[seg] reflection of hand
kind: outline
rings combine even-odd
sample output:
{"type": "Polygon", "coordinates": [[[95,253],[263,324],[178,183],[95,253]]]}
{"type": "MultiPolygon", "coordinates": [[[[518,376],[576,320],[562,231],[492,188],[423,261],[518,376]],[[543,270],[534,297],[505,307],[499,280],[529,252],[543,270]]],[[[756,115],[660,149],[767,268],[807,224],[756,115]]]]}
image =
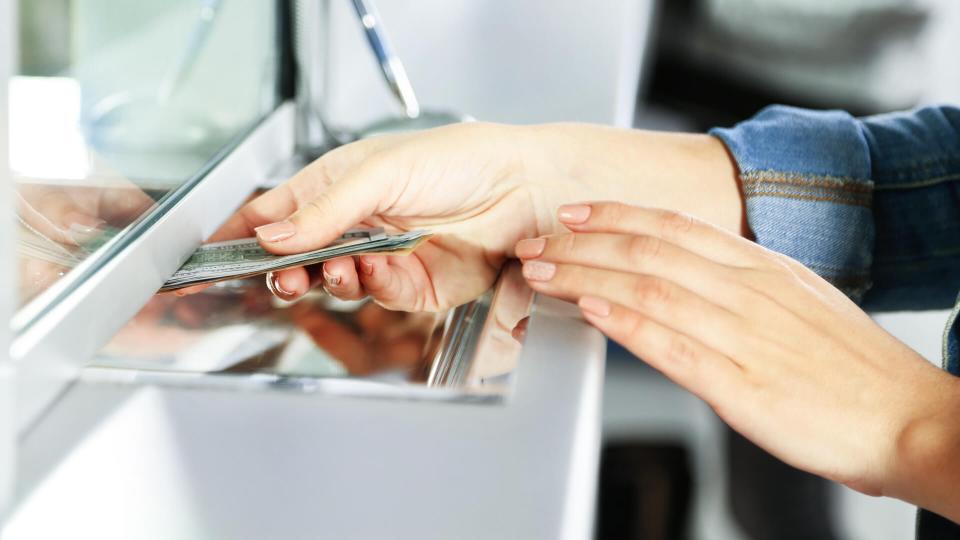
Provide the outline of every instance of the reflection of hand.
{"type": "Polygon", "coordinates": [[[18,215],[31,227],[41,234],[54,241],[69,245],[79,245],[94,235],[106,224],[123,228],[148,210],[153,205],[153,200],[133,184],[125,184],[106,186],[85,186],[81,187],[23,183],[18,185],[18,215]]]}
{"type": "MultiPolygon", "coordinates": [[[[404,230],[428,227],[439,234],[408,257],[371,256],[331,261],[324,264],[326,289],[345,300],[371,294],[377,302],[394,310],[439,310],[471,300],[490,287],[517,239],[553,232],[557,226],[552,211],[558,204],[586,197],[614,197],[682,208],[737,229],[742,215],[732,166],[720,142],[703,135],[670,136],[581,125],[514,127],[480,123],[449,126],[415,134],[383,136],[354,143],[328,153],[285,184],[243,207],[215,236],[216,240],[257,234],[265,248],[280,255],[325,246],[347,228],[360,223],[404,230]],[[685,196],[694,185],[705,197],[685,196]]],[[[288,301],[305,293],[311,284],[304,269],[289,269],[274,276],[274,290],[288,301]]]]}
{"type": "Polygon", "coordinates": [[[352,325],[342,322],[330,313],[301,301],[290,308],[294,322],[306,332],[320,348],[342,363],[351,375],[366,375],[389,369],[408,368],[418,365],[421,361],[435,322],[431,314],[406,314],[387,310],[373,303],[366,303],[356,313],[352,325]]]}
{"type": "MultiPolygon", "coordinates": [[[[32,183],[22,183],[17,185],[17,213],[25,224],[47,240],[70,248],[83,244],[102,232],[103,226],[109,224],[119,228],[127,225],[149,209],[154,202],[144,192],[130,183],[103,187],[86,186],[82,187],[61,186],[32,183]]],[[[19,266],[21,301],[27,301],[43,291],[67,272],[69,268],[46,261],[29,257],[21,257],[19,266]]]]}
{"type": "Polygon", "coordinates": [[[159,356],[180,352],[185,349],[187,344],[203,337],[209,329],[216,329],[240,322],[249,322],[272,313],[271,296],[259,282],[252,282],[247,286],[221,290],[214,289],[205,293],[182,298],[171,295],[156,295],[118,332],[107,349],[112,354],[121,354],[136,358],[144,355],[159,356]]]}
{"type": "Polygon", "coordinates": [[[899,497],[960,520],[960,465],[960,427],[955,419],[960,407],[960,381],[936,369],[881,328],[844,295],[798,262],[683,214],[604,203],[565,207],[566,225],[574,233],[524,240],[516,246],[528,283],[539,292],[577,302],[590,323],[711,405],[732,427],[788,463],[869,493],[899,497]]]}

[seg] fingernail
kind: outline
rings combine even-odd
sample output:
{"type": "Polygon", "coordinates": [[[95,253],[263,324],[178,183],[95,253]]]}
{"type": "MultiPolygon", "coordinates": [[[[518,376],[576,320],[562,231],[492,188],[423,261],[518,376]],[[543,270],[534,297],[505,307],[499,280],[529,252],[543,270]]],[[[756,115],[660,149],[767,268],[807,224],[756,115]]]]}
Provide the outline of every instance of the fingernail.
{"type": "Polygon", "coordinates": [[[78,243],[90,240],[95,237],[106,223],[104,220],[78,212],[74,212],[67,215],[64,220],[67,225],[67,231],[72,240],[78,243]]]}
{"type": "Polygon", "coordinates": [[[518,258],[523,258],[530,259],[538,257],[542,254],[545,248],[546,242],[546,238],[536,238],[534,239],[525,239],[518,242],[515,247],[515,252],[518,258]]]}
{"type": "Polygon", "coordinates": [[[295,295],[295,293],[287,291],[281,286],[278,274],[270,273],[267,276],[267,284],[269,289],[276,295],[282,298],[289,298],[295,295]]]}
{"type": "Polygon", "coordinates": [[[361,272],[365,275],[370,277],[374,272],[374,265],[371,260],[366,257],[361,256],[359,260],[361,272]]]}
{"type": "Polygon", "coordinates": [[[256,235],[259,239],[266,242],[278,242],[288,239],[296,234],[296,226],[290,221],[286,220],[265,225],[255,228],[256,235]]]}
{"type": "Polygon", "coordinates": [[[580,298],[578,305],[584,311],[590,314],[600,317],[606,317],[610,315],[611,311],[611,304],[606,300],[601,298],[589,296],[585,296],[580,298]]]}
{"type": "Polygon", "coordinates": [[[94,232],[102,227],[107,223],[104,220],[78,212],[72,212],[65,217],[65,221],[68,225],[68,229],[80,232],[94,232]]]}
{"type": "Polygon", "coordinates": [[[561,222],[573,224],[580,224],[585,222],[589,217],[591,212],[591,208],[589,205],[581,204],[571,204],[561,206],[558,210],[558,218],[561,222]]]}
{"type": "Polygon", "coordinates": [[[334,275],[327,272],[325,266],[323,270],[323,275],[325,283],[329,286],[336,287],[340,285],[342,281],[342,276],[338,275],[334,275]]]}
{"type": "Polygon", "coordinates": [[[540,261],[530,261],[525,263],[524,262],[522,269],[524,277],[533,281],[548,281],[553,278],[556,272],[556,266],[552,263],[540,261]]]}

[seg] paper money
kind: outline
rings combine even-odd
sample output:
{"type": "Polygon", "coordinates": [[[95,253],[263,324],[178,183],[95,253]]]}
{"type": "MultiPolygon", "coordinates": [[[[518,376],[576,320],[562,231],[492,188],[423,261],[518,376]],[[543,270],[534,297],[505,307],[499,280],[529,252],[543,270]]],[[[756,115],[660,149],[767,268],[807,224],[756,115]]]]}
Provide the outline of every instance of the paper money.
{"type": "Polygon", "coordinates": [[[350,230],[332,244],[324,248],[302,253],[280,256],[271,254],[263,249],[254,237],[252,238],[202,245],[163,286],[161,292],[174,290],[199,284],[249,277],[287,268],[319,263],[337,257],[376,253],[403,254],[411,251],[430,235],[429,231],[420,230],[396,234],[387,234],[380,228],[350,230]]]}
{"type": "MultiPolygon", "coordinates": [[[[323,248],[307,252],[282,256],[274,255],[264,250],[255,238],[249,238],[203,245],[192,254],[177,272],[166,281],[160,291],[170,291],[194,285],[255,276],[282,269],[319,263],[336,257],[378,253],[400,255],[410,252],[431,235],[430,231],[420,230],[394,234],[387,233],[381,228],[351,229],[331,244],[323,248]]],[[[19,253],[26,257],[43,260],[67,268],[72,268],[118,233],[115,229],[105,231],[102,235],[83,245],[64,245],[46,237],[22,221],[19,242],[19,253]]]]}

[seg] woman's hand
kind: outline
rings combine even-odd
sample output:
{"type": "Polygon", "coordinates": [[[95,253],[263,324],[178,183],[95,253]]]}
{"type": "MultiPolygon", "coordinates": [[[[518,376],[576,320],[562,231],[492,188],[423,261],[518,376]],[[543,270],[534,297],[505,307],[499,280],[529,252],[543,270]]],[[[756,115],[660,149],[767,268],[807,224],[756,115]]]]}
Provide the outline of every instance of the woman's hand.
{"type": "Polygon", "coordinates": [[[587,321],[706,402],[737,431],[790,464],[870,494],[883,494],[905,499],[960,520],[960,473],[960,381],[938,370],[878,326],[849,299],[800,263],[684,214],[609,203],[562,206],[558,217],[573,233],[520,241],[514,250],[524,263],[524,276],[536,291],[578,303],[587,321]]]}
{"type": "Polygon", "coordinates": [[[386,308],[405,310],[441,310],[474,299],[490,287],[517,240],[552,233],[559,227],[552,212],[560,204],[586,198],[618,198],[676,207],[736,230],[740,225],[742,209],[732,165],[720,141],[705,135],[667,135],[584,125],[563,124],[523,127],[475,123],[449,126],[419,133],[376,137],[341,147],[323,156],[286,183],[244,206],[211,240],[219,240],[257,235],[265,249],[281,255],[320,248],[354,225],[384,226],[392,230],[431,229],[437,234],[408,257],[373,256],[329,261],[321,268],[284,270],[269,278],[272,290],[283,299],[294,300],[318,284],[342,299],[354,299],[369,295],[386,308]],[[696,189],[704,198],[685,196],[696,189]]]}

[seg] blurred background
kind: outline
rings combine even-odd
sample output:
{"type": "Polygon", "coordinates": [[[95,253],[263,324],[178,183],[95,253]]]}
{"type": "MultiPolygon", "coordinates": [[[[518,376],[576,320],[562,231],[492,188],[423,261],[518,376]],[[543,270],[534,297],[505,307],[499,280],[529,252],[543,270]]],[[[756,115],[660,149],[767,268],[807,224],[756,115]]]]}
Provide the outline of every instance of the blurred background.
{"type": "MultiPolygon", "coordinates": [[[[381,16],[423,105],[499,122],[583,121],[654,130],[699,131],[743,121],[768,104],[845,109],[857,115],[879,114],[933,102],[960,102],[960,2],[953,0],[610,0],[600,3],[577,0],[525,0],[503,4],[472,0],[379,0],[381,16]]],[[[637,539],[783,540],[798,539],[893,540],[913,537],[914,508],[898,501],[868,497],[789,468],[727,429],[705,406],[612,343],[609,349],[603,406],[603,445],[596,538],[637,539]]],[[[198,2],[190,0],[130,4],[91,0],[33,0],[20,2],[21,74],[34,78],[69,74],[82,83],[81,103],[98,103],[110,95],[165,76],[160,58],[188,37],[198,2]],[[155,20],[179,18],[184,24],[156,25],[155,20]],[[132,48],[114,46],[133,37],[141,43],[132,48]]],[[[181,113],[200,135],[189,149],[175,148],[178,158],[152,162],[141,153],[109,155],[111,166],[153,195],[178,183],[276,101],[273,28],[260,24],[267,16],[256,8],[239,9],[229,0],[223,0],[220,32],[236,33],[236,39],[214,39],[211,51],[183,84],[181,113]],[[213,120],[197,126],[197,116],[213,120]]],[[[349,1],[330,0],[323,25],[323,75],[311,89],[326,128],[340,132],[356,131],[384,117],[397,114],[398,104],[383,80],[349,1]]],[[[940,338],[946,312],[877,314],[876,320],[935,364],[940,361],[940,338]]]]}

